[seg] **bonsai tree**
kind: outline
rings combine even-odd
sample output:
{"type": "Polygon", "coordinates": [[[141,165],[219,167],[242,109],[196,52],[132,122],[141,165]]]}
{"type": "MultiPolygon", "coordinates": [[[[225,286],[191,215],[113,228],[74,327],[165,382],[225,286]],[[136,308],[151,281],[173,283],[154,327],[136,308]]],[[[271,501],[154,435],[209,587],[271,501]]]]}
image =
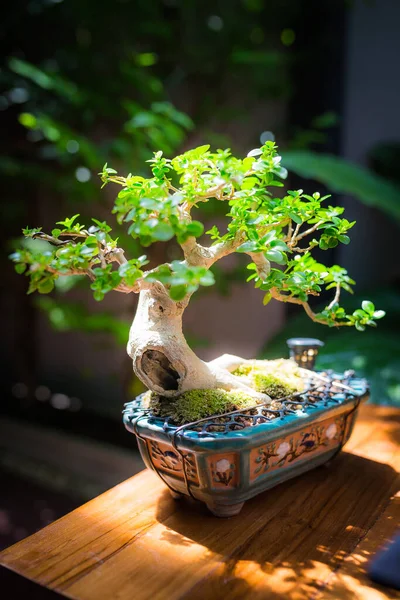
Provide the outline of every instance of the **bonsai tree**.
{"type": "Polygon", "coordinates": [[[228,149],[211,152],[208,145],[198,147],[170,160],[158,152],[148,161],[153,175],[148,178],[130,174],[125,177],[106,165],[100,175],[104,184],[113,183],[121,186],[113,210],[118,222],[127,225],[129,234],[144,246],[175,238],[182,251],[182,258],[146,271],[147,257],[128,258],[112,236],[109,224],[95,219],[89,227],[79,224],[77,215],[59,222],[49,235],[40,228],[22,230],[26,237],[48,241],[48,250],[39,252],[23,247],[12,255],[18,273],[25,273],[30,279],[29,292],[50,293],[58,276],[87,275],[95,298],[100,301],[110,291],[139,294],[138,307],[130,332],[127,350],[132,359],[135,374],[153,392],[167,398],[177,397],[190,390],[241,390],[264,401],[267,397],[253,388],[237,369],[248,361],[228,354],[207,363],[198,358],[188,345],[182,332],[182,315],[193,293],[200,287],[214,284],[213,264],[234,252],[249,256],[249,280],[264,293],[264,305],[272,299],[301,305],[312,320],[331,327],[354,326],[361,331],[385,314],[368,301],[364,301],[361,308],[349,315],[340,305],[341,290],[350,291],[354,282],[340,266],[325,267],[311,256],[315,247],[325,250],[350,241],[347,233],[355,224],[341,217],[344,208],[326,205],[327,196],[305,194],[302,190],[290,191],[277,197],[273,191],[283,186],[281,179],[287,177],[274,143],[269,141],[260,148],[254,149],[243,159],[235,158],[228,149]],[[225,202],[228,220],[226,231],[222,232],[214,225],[206,233],[209,243],[198,243],[204,232],[203,224],[193,217],[198,206],[210,202],[225,202]],[[309,296],[318,296],[324,290],[332,290],[332,298],[321,312],[315,313],[309,305],[309,296]]]}

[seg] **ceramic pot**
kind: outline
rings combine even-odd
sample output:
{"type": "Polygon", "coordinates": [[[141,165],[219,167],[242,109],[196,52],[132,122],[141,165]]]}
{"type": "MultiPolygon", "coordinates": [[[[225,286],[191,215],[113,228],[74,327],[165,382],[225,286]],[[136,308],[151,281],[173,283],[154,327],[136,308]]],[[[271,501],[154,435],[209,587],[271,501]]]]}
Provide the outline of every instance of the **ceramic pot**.
{"type": "Polygon", "coordinates": [[[338,374],[305,372],[306,391],[281,400],[279,410],[271,410],[265,405],[202,420],[178,428],[167,420],[154,417],[143,407],[141,397],[125,405],[124,418],[125,427],[137,436],[140,451],[146,466],[154,470],[170,489],[174,499],[186,494],[205,503],[213,514],[222,518],[238,514],[246,500],[293,477],[301,474],[330,460],[339,452],[350,436],[360,402],[368,398],[368,387],[366,381],[355,377],[352,373],[338,374]]]}

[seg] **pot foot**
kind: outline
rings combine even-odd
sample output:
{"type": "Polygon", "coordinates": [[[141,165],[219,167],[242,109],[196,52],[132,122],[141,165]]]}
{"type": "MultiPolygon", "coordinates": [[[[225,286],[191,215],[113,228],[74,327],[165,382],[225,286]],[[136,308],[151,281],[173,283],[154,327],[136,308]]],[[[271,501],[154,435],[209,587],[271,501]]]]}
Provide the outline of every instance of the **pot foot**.
{"type": "Polygon", "coordinates": [[[207,505],[208,509],[217,517],[231,517],[239,514],[245,502],[229,505],[209,503],[207,505]]]}
{"type": "Polygon", "coordinates": [[[169,490],[171,495],[174,500],[180,500],[183,496],[183,494],[175,491],[171,489],[169,490]]]}

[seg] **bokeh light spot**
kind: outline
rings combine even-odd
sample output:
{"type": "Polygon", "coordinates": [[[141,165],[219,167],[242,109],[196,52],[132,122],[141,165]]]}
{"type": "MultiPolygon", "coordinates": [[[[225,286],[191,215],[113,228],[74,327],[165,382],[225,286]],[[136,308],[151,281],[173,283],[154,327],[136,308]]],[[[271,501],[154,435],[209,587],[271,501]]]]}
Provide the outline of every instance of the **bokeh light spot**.
{"type": "Polygon", "coordinates": [[[66,145],[67,152],[73,154],[78,152],[80,147],[79,143],[75,140],[71,139],[70,141],[69,139],[66,145]]]}
{"type": "Polygon", "coordinates": [[[283,29],[281,33],[281,40],[282,44],[286,46],[290,46],[295,42],[296,36],[295,32],[292,29],[288,28],[287,29],[283,29]]]}
{"type": "Polygon", "coordinates": [[[265,131],[261,133],[260,138],[260,142],[261,144],[265,144],[268,141],[275,141],[275,137],[272,131],[265,131]]]}
{"type": "Polygon", "coordinates": [[[29,98],[29,94],[27,90],[24,88],[20,87],[16,87],[16,88],[11,89],[8,93],[9,100],[13,103],[17,104],[26,102],[29,98]]]}
{"type": "Polygon", "coordinates": [[[32,130],[28,131],[26,136],[29,141],[32,142],[37,142],[43,140],[44,137],[41,131],[37,130],[32,130]]]}
{"type": "Polygon", "coordinates": [[[37,124],[37,120],[35,116],[30,113],[24,112],[26,113],[21,113],[19,117],[19,122],[25,127],[30,129],[35,128],[37,124]]]}
{"type": "Polygon", "coordinates": [[[356,369],[362,369],[366,364],[366,357],[361,355],[358,355],[353,358],[351,362],[352,362],[352,367],[354,367],[356,369]]]}
{"type": "Polygon", "coordinates": [[[152,66],[157,63],[158,59],[158,58],[157,54],[150,52],[146,52],[148,53],[142,53],[137,55],[136,60],[137,64],[143,67],[148,67],[152,66]]]}
{"type": "Polygon", "coordinates": [[[50,399],[51,393],[50,389],[47,386],[41,385],[36,388],[35,393],[35,398],[39,401],[44,402],[50,399]]]}
{"type": "Polygon", "coordinates": [[[224,25],[223,21],[221,17],[217,15],[213,15],[208,18],[207,23],[208,27],[212,30],[217,32],[222,30],[222,29],[224,25]]]}
{"type": "Polygon", "coordinates": [[[84,167],[78,167],[75,172],[76,179],[80,182],[85,183],[83,182],[88,182],[91,178],[91,174],[88,168],[84,167]]]}
{"type": "Polygon", "coordinates": [[[70,400],[68,396],[64,394],[59,393],[55,393],[51,398],[50,402],[53,407],[59,410],[64,410],[70,407],[70,400]]]}

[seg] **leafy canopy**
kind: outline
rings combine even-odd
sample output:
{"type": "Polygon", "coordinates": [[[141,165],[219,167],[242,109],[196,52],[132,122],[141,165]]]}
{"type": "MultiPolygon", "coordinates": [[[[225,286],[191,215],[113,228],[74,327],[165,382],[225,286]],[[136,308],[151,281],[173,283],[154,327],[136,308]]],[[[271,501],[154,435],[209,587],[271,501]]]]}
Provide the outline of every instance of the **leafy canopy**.
{"type": "Polygon", "coordinates": [[[183,260],[164,264],[148,271],[143,269],[147,262],[145,256],[127,260],[116,239],[112,238],[110,225],[95,219],[89,228],[79,224],[76,215],[59,222],[49,236],[39,228],[22,230],[26,237],[40,239],[49,244],[39,252],[28,245],[12,255],[17,272],[30,276],[29,292],[49,293],[60,275],[89,275],[95,298],[100,301],[108,291],[136,292],[156,282],[163,284],[174,301],[181,301],[200,287],[214,284],[214,277],[209,269],[216,261],[233,252],[243,253],[251,256],[249,281],[265,292],[264,304],[272,298],[302,305],[312,320],[329,325],[354,325],[359,331],[384,316],[383,311],[377,311],[371,302],[364,301],[361,308],[348,315],[339,303],[341,290],[352,293],[353,281],[344,269],[336,265],[329,267],[317,262],[311,255],[315,247],[325,250],[350,242],[348,231],[356,224],[342,217],[344,209],[327,203],[329,196],[309,195],[300,190],[290,191],[277,197],[273,190],[282,186],[287,173],[280,163],[281,159],[273,142],[268,141],[260,148],[254,149],[243,159],[235,158],[228,149],[212,152],[207,144],[168,160],[160,150],[148,162],[153,176],[147,178],[136,175],[121,176],[106,164],[100,174],[103,184],[114,183],[121,186],[112,210],[119,224],[126,224],[129,235],[145,247],[155,242],[168,242],[174,238],[183,249],[183,260]],[[226,231],[222,231],[215,225],[205,233],[203,224],[191,216],[192,210],[209,201],[226,202],[228,220],[226,231]],[[318,295],[325,290],[333,290],[333,299],[318,315],[312,311],[308,303],[309,297],[318,295]],[[209,241],[204,245],[197,241],[202,236],[209,241]]]}

